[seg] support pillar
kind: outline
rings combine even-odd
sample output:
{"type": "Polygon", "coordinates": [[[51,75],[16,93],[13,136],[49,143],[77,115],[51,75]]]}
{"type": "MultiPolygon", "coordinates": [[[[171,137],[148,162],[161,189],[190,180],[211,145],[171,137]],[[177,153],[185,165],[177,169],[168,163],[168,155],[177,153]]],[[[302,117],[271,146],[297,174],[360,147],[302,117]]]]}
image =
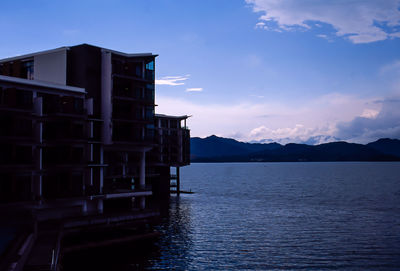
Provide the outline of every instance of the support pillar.
{"type": "MultiPolygon", "coordinates": [[[[104,168],[102,167],[100,168],[99,185],[99,194],[101,194],[103,193],[104,177],[104,168]]],[[[104,163],[104,150],[102,146],[100,148],[100,164],[103,165],[104,163]]]]}
{"type": "MultiPolygon", "coordinates": [[[[36,165],[36,169],[38,172],[38,174],[34,176],[34,184],[33,191],[36,199],[41,202],[42,196],[42,178],[43,162],[42,147],[38,146],[35,146],[34,154],[36,165]]],[[[34,111],[36,115],[40,117],[43,116],[43,101],[42,97],[37,97],[37,93],[35,92],[33,93],[34,105],[34,111]]],[[[40,144],[43,142],[43,124],[40,120],[35,122],[35,138],[37,143],[40,144]]]]}
{"type": "Polygon", "coordinates": [[[177,185],[176,189],[177,191],[177,195],[180,195],[180,167],[176,167],[176,181],[177,185]]]}
{"type": "MultiPolygon", "coordinates": [[[[145,189],[145,168],[146,170],[145,163],[145,151],[142,151],[141,156],[140,167],[140,171],[139,188],[141,189],[145,189]]],[[[141,197],[140,198],[140,209],[145,209],[145,197],[143,196],[141,197]]]]}
{"type": "Polygon", "coordinates": [[[97,209],[98,213],[103,213],[104,208],[103,205],[103,199],[98,199],[97,205],[97,209]]]}

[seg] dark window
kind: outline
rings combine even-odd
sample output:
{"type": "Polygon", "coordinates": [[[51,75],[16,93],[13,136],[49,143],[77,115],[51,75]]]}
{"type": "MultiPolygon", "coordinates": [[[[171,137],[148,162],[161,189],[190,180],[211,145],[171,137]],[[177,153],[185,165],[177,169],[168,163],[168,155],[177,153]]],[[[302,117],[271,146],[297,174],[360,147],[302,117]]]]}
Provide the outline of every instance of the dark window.
{"type": "Polygon", "coordinates": [[[78,98],[74,98],[74,109],[76,113],[81,114],[83,113],[83,99],[78,98]]]}
{"type": "Polygon", "coordinates": [[[155,95],[154,84],[147,84],[146,87],[145,95],[145,99],[148,101],[154,101],[155,95]]]}
{"type": "Polygon", "coordinates": [[[145,68],[146,66],[145,71],[145,78],[148,80],[154,80],[155,71],[154,70],[155,66],[154,68],[154,62],[153,60],[148,62],[147,61],[145,68]]]}
{"type": "Polygon", "coordinates": [[[25,78],[31,80],[35,79],[34,78],[34,63],[32,59],[31,61],[27,61],[22,63],[21,68],[21,78],[25,78]]]}
{"type": "Polygon", "coordinates": [[[177,128],[178,127],[177,122],[176,120],[171,120],[170,123],[170,128],[177,128]]]}
{"type": "Polygon", "coordinates": [[[33,100],[32,93],[28,91],[17,90],[16,97],[17,95],[17,105],[20,107],[25,108],[29,108],[32,106],[33,100]]]}

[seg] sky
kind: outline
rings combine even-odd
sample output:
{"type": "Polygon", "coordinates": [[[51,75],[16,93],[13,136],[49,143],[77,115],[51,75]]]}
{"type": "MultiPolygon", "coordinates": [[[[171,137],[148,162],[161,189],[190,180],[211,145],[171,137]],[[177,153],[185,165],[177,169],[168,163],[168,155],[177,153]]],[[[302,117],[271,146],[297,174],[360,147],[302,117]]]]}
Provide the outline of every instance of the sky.
{"type": "Polygon", "coordinates": [[[0,17],[0,58],[60,47],[86,43],[130,53],[151,52],[158,55],[156,62],[156,113],[193,116],[187,122],[193,136],[205,137],[213,134],[242,141],[279,142],[306,142],[315,144],[338,140],[361,143],[366,143],[385,137],[400,139],[400,0],[157,0],[68,0],[37,0],[33,1],[1,0],[0,17]]]}

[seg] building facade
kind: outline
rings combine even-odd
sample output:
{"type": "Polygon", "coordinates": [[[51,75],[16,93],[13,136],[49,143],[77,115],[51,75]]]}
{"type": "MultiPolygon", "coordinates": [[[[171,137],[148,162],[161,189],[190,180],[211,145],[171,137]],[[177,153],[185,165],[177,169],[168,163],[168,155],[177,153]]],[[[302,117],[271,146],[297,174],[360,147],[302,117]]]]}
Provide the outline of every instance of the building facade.
{"type": "Polygon", "coordinates": [[[154,202],[170,197],[170,167],[181,167],[189,164],[189,130],[186,125],[187,116],[170,116],[155,114],[155,54],[128,54],[85,44],[76,46],[66,47],[0,60],[0,149],[0,202],[8,204],[14,202],[32,202],[36,206],[50,204],[53,200],[63,201],[66,207],[74,206],[80,212],[86,214],[119,211],[141,210],[155,207],[154,202]]]}

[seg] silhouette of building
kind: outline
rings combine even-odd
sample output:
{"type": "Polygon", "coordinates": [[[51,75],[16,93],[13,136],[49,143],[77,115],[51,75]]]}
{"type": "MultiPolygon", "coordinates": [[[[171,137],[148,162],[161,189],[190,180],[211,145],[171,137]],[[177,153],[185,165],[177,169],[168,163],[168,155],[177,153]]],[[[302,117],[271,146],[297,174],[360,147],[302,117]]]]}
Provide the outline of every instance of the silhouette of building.
{"type": "Polygon", "coordinates": [[[33,210],[36,221],[44,221],[50,219],[64,219],[64,226],[68,228],[68,217],[81,218],[79,224],[96,223],[90,219],[91,215],[113,215],[115,222],[155,216],[158,212],[156,202],[162,199],[168,199],[170,191],[170,167],[181,167],[189,164],[189,131],[186,125],[187,116],[168,116],[155,114],[155,55],[150,53],[140,54],[129,54],[85,44],[70,47],[66,47],[0,60],[0,204],[17,208],[33,210]],[[131,215],[136,211],[140,210],[140,216],[131,215]],[[114,217],[117,210],[121,216],[114,217]]]}

